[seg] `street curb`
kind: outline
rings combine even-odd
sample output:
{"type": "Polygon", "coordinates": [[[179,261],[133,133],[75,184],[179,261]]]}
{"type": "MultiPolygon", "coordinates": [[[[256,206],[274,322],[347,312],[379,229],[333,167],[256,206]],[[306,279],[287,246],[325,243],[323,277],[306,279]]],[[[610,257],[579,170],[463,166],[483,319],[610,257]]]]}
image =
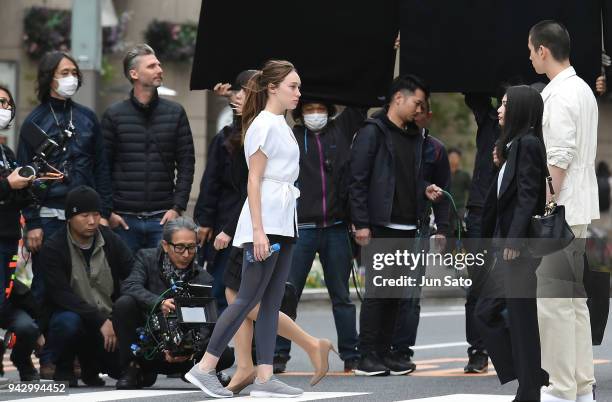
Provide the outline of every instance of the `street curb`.
{"type": "MultiPolygon", "coordinates": [[[[422,298],[433,299],[431,298],[443,299],[450,298],[448,299],[464,298],[466,294],[465,290],[459,287],[424,287],[422,293],[422,298]]],[[[326,288],[305,288],[300,299],[300,303],[315,302],[321,302],[325,301],[330,302],[330,298],[326,288]]],[[[352,301],[357,303],[358,299],[357,294],[354,288],[350,288],[350,293],[352,301]]]]}

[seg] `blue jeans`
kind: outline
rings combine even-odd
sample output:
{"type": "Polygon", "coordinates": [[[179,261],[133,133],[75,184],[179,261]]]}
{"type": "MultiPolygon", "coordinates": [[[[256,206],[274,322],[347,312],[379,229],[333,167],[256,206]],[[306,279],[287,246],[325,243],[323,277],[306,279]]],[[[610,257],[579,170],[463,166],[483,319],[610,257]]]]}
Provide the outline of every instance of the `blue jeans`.
{"type": "Polygon", "coordinates": [[[88,327],[78,314],[71,311],[57,311],[52,314],[49,323],[49,329],[47,341],[51,355],[51,362],[56,365],[56,372],[72,373],[74,357],[78,356],[83,371],[90,373],[103,372],[116,379],[120,374],[119,349],[112,352],[104,352],[104,342],[99,328],[88,327]]]}
{"type": "Polygon", "coordinates": [[[225,295],[224,273],[229,257],[231,246],[217,252],[216,253],[212,262],[207,265],[207,271],[214,277],[212,291],[217,303],[218,315],[222,313],[228,305],[225,295]]]}
{"type": "Polygon", "coordinates": [[[130,229],[126,231],[121,225],[114,229],[114,230],[122,239],[135,255],[141,249],[154,248],[158,247],[162,238],[163,230],[163,225],[159,225],[164,213],[151,216],[144,216],[128,214],[120,214],[130,229]]]}
{"type": "MultiPolygon", "coordinates": [[[[43,279],[45,264],[40,258],[40,253],[38,252],[32,254],[32,271],[33,275],[31,289],[33,295],[37,302],[44,303],[44,277],[43,279]]],[[[43,234],[43,246],[45,241],[54,235],[55,233],[66,225],[66,221],[55,218],[41,218],[43,234]]]]}
{"type": "MultiPolygon", "coordinates": [[[[340,224],[325,228],[299,229],[299,237],[295,246],[292,265],[288,280],[295,286],[299,301],[317,251],[323,268],[325,283],[332,302],[332,310],[338,338],[338,346],[340,355],[343,360],[359,357],[358,348],[358,337],[356,327],[356,308],[350,299],[349,286],[349,281],[351,269],[351,254],[347,229],[345,225],[340,224]]],[[[288,356],[290,352],[291,342],[281,337],[277,337],[276,354],[288,356]]]]}

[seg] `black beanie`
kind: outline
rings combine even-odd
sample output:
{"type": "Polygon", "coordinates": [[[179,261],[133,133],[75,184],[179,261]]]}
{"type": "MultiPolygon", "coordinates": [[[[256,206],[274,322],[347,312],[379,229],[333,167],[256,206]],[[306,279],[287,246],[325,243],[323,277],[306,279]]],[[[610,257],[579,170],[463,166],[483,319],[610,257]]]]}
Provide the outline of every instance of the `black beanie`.
{"type": "Polygon", "coordinates": [[[83,185],[73,188],[67,195],[65,202],[65,213],[66,219],[69,219],[75,215],[88,212],[101,212],[101,201],[97,192],[90,187],[83,185]]]}

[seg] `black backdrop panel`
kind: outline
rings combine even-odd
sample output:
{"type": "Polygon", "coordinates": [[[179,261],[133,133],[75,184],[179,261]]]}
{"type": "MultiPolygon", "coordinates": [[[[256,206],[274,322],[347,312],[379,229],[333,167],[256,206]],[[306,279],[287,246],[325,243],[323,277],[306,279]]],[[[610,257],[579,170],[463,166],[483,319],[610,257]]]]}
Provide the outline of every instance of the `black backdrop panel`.
{"type": "Polygon", "coordinates": [[[400,58],[400,73],[414,73],[426,79],[436,92],[494,92],[500,82],[519,79],[524,82],[547,81],[546,76],[538,76],[532,69],[527,46],[529,28],[542,19],[555,19],[565,24],[571,34],[572,50],[571,60],[579,75],[592,86],[600,71],[601,33],[600,17],[603,2],[599,0],[450,0],[400,0],[401,47],[400,58]]]}
{"type": "Polygon", "coordinates": [[[269,0],[263,1],[209,0],[202,3],[196,48],[191,78],[191,89],[212,89],[217,82],[232,82],[239,72],[246,69],[260,68],[264,61],[272,58],[287,59],[295,65],[302,80],[302,94],[303,98],[325,100],[346,105],[377,105],[382,102],[393,76],[395,50],[393,46],[399,27],[398,0],[386,0],[377,2],[346,0],[319,0],[301,1],[269,0]]]}

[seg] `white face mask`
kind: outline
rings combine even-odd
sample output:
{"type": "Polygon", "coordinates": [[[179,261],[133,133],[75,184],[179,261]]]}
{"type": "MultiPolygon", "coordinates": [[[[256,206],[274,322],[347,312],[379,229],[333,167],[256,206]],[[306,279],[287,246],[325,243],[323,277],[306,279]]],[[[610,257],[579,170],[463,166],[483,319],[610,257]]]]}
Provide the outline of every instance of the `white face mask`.
{"type": "Polygon", "coordinates": [[[323,129],[326,125],[328,121],[328,113],[310,113],[312,114],[307,114],[303,116],[304,123],[307,128],[312,131],[319,131],[323,129]]]}
{"type": "Polygon", "coordinates": [[[58,83],[58,87],[56,91],[60,96],[66,98],[70,98],[76,93],[78,85],[78,79],[73,76],[68,76],[57,79],[58,83]]]}
{"type": "Polygon", "coordinates": [[[0,129],[6,129],[8,126],[11,120],[12,114],[11,110],[4,109],[0,109],[0,129]]]}

